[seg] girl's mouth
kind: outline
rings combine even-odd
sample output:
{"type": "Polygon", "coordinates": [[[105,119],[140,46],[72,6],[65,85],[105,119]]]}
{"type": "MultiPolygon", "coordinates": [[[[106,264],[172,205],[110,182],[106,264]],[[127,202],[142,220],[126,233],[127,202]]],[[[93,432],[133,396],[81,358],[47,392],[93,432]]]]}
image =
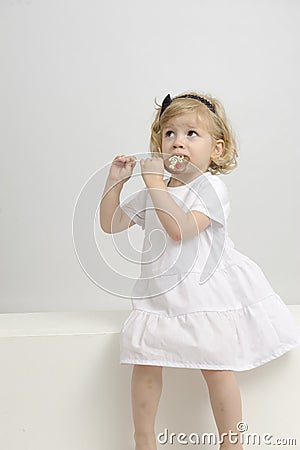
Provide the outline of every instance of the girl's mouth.
{"type": "Polygon", "coordinates": [[[170,162],[170,169],[174,169],[175,168],[179,169],[185,166],[185,164],[191,159],[186,155],[175,154],[168,158],[169,164],[170,162]]]}

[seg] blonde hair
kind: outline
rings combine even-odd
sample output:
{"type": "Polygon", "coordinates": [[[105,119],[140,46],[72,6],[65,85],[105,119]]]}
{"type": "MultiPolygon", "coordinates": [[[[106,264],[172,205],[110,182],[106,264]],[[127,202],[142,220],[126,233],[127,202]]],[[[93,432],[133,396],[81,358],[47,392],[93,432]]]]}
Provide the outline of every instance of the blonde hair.
{"type": "Polygon", "coordinates": [[[155,97],[155,103],[158,107],[154,120],[151,127],[150,146],[151,153],[161,153],[162,139],[161,131],[165,124],[172,118],[187,113],[195,112],[200,120],[205,124],[207,130],[214,139],[222,139],[224,142],[224,147],[222,155],[212,160],[207,170],[214,174],[225,174],[229,173],[237,167],[237,160],[238,155],[236,145],[236,141],[228,119],[225,112],[224,108],[219,100],[211,96],[193,91],[180,94],[172,99],[172,103],[166,108],[160,118],[161,106],[157,102],[155,97]],[[183,95],[195,95],[208,100],[214,106],[215,113],[211,111],[208,107],[197,99],[189,98],[177,98],[183,95]]]}

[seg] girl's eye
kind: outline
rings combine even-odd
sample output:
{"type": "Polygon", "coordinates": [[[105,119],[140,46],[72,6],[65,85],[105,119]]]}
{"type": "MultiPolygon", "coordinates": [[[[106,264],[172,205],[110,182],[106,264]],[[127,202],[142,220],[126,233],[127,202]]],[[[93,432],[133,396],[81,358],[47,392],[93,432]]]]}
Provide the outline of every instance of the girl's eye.
{"type": "Polygon", "coordinates": [[[197,133],[195,131],[191,130],[189,130],[188,135],[191,136],[193,132],[194,133],[197,135],[197,133]]]}
{"type": "Polygon", "coordinates": [[[170,136],[172,132],[171,130],[170,130],[166,132],[165,135],[165,136],[170,137],[170,136]]]}

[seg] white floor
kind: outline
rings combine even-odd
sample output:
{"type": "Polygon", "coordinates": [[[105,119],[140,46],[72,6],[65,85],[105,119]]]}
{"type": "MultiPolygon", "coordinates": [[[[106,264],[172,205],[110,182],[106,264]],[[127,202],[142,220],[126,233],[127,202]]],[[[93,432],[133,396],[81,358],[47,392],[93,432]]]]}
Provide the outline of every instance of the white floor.
{"type": "MultiPolygon", "coordinates": [[[[46,313],[0,314],[0,358],[1,362],[0,405],[0,450],[133,450],[130,386],[132,365],[119,365],[119,332],[130,311],[106,311],[87,313],[46,313]]],[[[300,346],[280,357],[254,370],[237,373],[242,395],[244,419],[248,426],[246,434],[259,433],[261,440],[266,433],[273,435],[267,444],[243,446],[245,449],[300,448],[299,412],[300,396],[299,384],[300,346]],[[276,445],[276,439],[295,438],[295,445],[276,445]]],[[[165,433],[170,438],[170,433],[176,433],[173,444],[158,444],[157,449],[180,449],[187,448],[216,449],[218,445],[193,445],[189,440],[190,434],[217,433],[210,407],[206,385],[200,371],[192,369],[163,368],[164,386],[157,417],[156,433],[165,433]],[[178,443],[178,433],[186,433],[180,439],[188,444],[178,443]]],[[[300,326],[300,305],[288,305],[290,310],[300,326]]]]}

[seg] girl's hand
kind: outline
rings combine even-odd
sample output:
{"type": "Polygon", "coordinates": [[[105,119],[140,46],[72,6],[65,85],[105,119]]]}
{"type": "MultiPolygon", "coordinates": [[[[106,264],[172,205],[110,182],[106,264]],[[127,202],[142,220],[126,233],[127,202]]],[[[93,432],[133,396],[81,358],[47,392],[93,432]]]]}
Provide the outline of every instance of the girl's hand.
{"type": "Polygon", "coordinates": [[[145,183],[147,187],[154,187],[158,185],[163,182],[164,168],[164,162],[162,157],[154,155],[152,158],[146,158],[145,160],[141,159],[140,161],[141,169],[141,173],[145,183]]]}
{"type": "Polygon", "coordinates": [[[131,176],[136,163],[136,157],[134,156],[130,156],[126,157],[125,155],[120,155],[122,156],[116,156],[113,161],[111,166],[110,169],[108,177],[109,179],[115,181],[113,182],[117,182],[121,181],[124,184],[129,180],[131,176]]]}

